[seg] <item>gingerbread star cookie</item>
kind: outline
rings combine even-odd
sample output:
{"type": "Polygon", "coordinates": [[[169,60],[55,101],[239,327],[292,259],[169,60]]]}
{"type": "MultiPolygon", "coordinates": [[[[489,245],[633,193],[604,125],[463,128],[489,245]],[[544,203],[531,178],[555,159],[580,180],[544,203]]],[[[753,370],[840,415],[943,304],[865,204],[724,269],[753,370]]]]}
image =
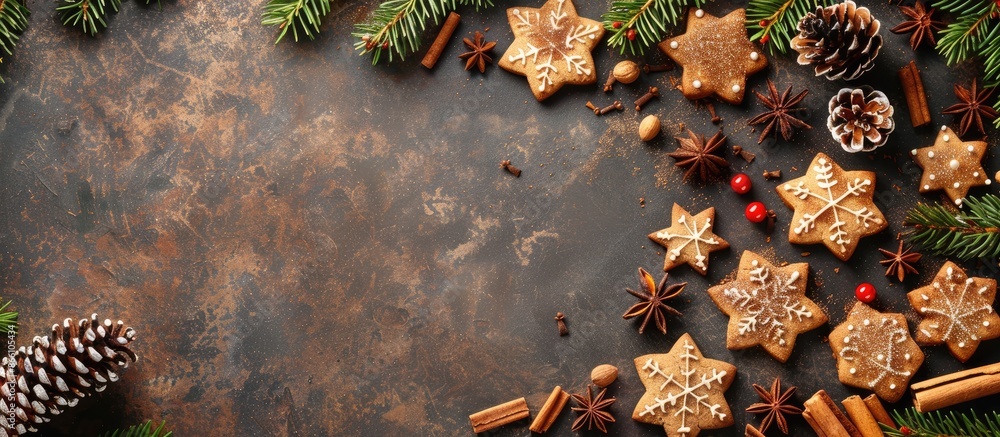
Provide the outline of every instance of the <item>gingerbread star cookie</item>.
{"type": "Polygon", "coordinates": [[[668,271],[679,265],[686,263],[703,275],[707,273],[709,253],[730,247],[729,243],[713,233],[715,214],[715,207],[710,207],[694,216],[675,203],[672,210],[672,225],[668,228],[649,234],[648,238],[664,247],[667,251],[665,257],[664,271],[668,271]]]}
{"type": "Polygon", "coordinates": [[[710,15],[700,9],[690,9],[687,20],[687,28],[685,34],[660,42],[658,48],[683,68],[681,88],[684,97],[693,100],[714,96],[721,100],[733,104],[739,104],[743,100],[748,76],[764,69],[768,63],[762,51],[748,39],[745,26],[746,16],[744,9],[738,9],[721,18],[710,15]]]}
{"type": "Polygon", "coordinates": [[[759,345],[780,362],[785,363],[791,354],[798,334],[814,329],[827,322],[828,317],[818,305],[804,295],[808,280],[808,263],[791,264],[783,267],[776,267],[756,253],[745,251],[742,255],[736,279],[728,283],[709,288],[708,293],[719,309],[730,317],[727,334],[727,348],[731,350],[744,349],[759,345]]]}
{"type": "Polygon", "coordinates": [[[837,360],[838,375],[841,382],[850,386],[871,390],[880,398],[889,402],[897,402],[905,393],[909,381],[923,362],[925,356],[909,334],[905,317],[898,313],[881,313],[858,301],[848,315],[846,321],[834,328],[828,339],[837,360]]]}
{"type": "Polygon", "coordinates": [[[987,148],[987,143],[983,141],[973,141],[963,142],[956,133],[946,126],[942,126],[934,145],[930,147],[911,150],[914,161],[924,170],[919,187],[919,192],[924,193],[931,191],[943,190],[955,204],[961,206],[966,195],[971,187],[988,185],[992,183],[981,163],[987,148]]]}
{"type": "Polygon", "coordinates": [[[593,84],[598,80],[591,52],[598,44],[604,33],[604,29],[600,22],[578,16],[571,0],[548,0],[541,8],[515,7],[507,10],[507,16],[515,39],[498,62],[499,66],[509,72],[525,76],[536,99],[540,102],[552,95],[565,84],[593,84]]]}
{"type": "Polygon", "coordinates": [[[963,269],[949,261],[940,270],[930,285],[911,291],[907,296],[912,306],[922,318],[916,332],[916,342],[922,345],[934,345],[947,344],[950,353],[961,362],[967,361],[976,350],[981,340],[987,340],[1000,337],[1000,318],[993,309],[997,286],[997,281],[993,279],[969,277],[963,269]]]}
{"type": "Polygon", "coordinates": [[[646,391],[635,407],[632,417],[636,421],[663,426],[668,436],[696,437],[701,430],[716,429],[731,426],[734,422],[731,411],[724,394],[735,378],[736,367],[729,363],[705,358],[688,333],[680,337],[667,354],[649,354],[634,359],[635,366],[646,391]]]}
{"type": "Polygon", "coordinates": [[[819,152],[812,162],[806,175],[778,186],[777,191],[784,203],[795,211],[789,232],[789,242],[796,244],[811,244],[822,243],[839,259],[846,261],[852,256],[860,238],[878,233],[888,226],[885,218],[873,201],[875,173],[865,171],[845,171],[826,155],[819,152]]]}

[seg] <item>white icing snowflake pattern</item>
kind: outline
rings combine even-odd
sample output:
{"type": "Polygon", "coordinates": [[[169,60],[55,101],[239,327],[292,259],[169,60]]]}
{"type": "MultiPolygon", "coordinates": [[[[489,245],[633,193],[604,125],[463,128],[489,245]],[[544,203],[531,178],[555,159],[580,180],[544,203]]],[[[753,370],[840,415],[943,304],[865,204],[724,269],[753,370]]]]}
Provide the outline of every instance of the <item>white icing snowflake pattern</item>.
{"type": "Polygon", "coordinates": [[[653,404],[643,406],[643,410],[638,413],[639,417],[647,415],[668,414],[674,409],[673,416],[680,416],[680,425],[675,431],[682,436],[686,436],[692,432],[690,415],[700,414],[701,408],[707,408],[712,418],[722,422],[728,415],[722,411],[723,407],[720,403],[711,403],[706,401],[709,397],[714,383],[717,389],[724,384],[723,378],[728,374],[726,370],[711,368],[711,375],[704,373],[696,375],[698,368],[692,368],[692,361],[699,361],[700,357],[691,353],[696,348],[687,338],[683,338],[683,351],[679,357],[683,363],[683,368],[678,378],[673,374],[668,374],[663,371],[661,364],[652,358],[648,358],[642,370],[648,372],[648,378],[662,378],[664,382],[660,386],[660,391],[665,393],[665,398],[655,397],[653,404]],[[691,380],[695,375],[695,381],[691,380]]]}
{"type": "Polygon", "coordinates": [[[706,219],[703,226],[700,229],[697,220],[692,217],[690,225],[687,220],[688,215],[681,215],[677,222],[684,226],[686,234],[676,234],[671,232],[667,229],[657,232],[656,236],[661,239],[668,241],[675,239],[685,240],[682,244],[668,251],[668,256],[671,261],[676,261],[685,247],[694,242],[696,252],[695,261],[695,265],[701,269],[706,271],[707,267],[706,261],[707,255],[702,253],[702,244],[711,245],[719,245],[721,242],[712,236],[708,238],[702,237],[706,232],[712,228],[711,218],[706,219]]]}
{"type": "Polygon", "coordinates": [[[842,253],[848,251],[848,247],[852,242],[849,238],[849,234],[843,227],[848,224],[841,215],[853,216],[856,222],[868,228],[872,225],[881,225],[883,220],[865,206],[854,208],[847,207],[841,204],[848,198],[861,196],[874,184],[871,179],[856,178],[852,181],[847,181],[846,188],[840,195],[834,195],[834,188],[841,182],[833,178],[833,165],[824,156],[817,160],[818,165],[813,168],[818,187],[825,191],[818,193],[814,192],[801,181],[796,184],[788,183],[783,186],[784,190],[803,200],[814,198],[823,202],[822,206],[813,212],[803,214],[793,232],[797,234],[809,233],[815,228],[817,220],[827,214],[832,214],[834,219],[828,230],[832,232],[828,238],[837,245],[842,253]]]}
{"type": "MultiPolygon", "coordinates": [[[[848,335],[843,338],[845,345],[838,355],[843,359],[852,364],[848,371],[853,375],[859,373],[859,367],[869,371],[874,368],[874,374],[866,383],[869,388],[873,389],[882,381],[887,378],[900,377],[907,381],[913,374],[905,366],[914,358],[908,353],[898,351],[900,345],[907,342],[910,338],[905,326],[901,327],[897,320],[884,317],[880,317],[873,322],[870,318],[865,318],[860,326],[847,325],[848,335]],[[863,352],[860,345],[868,345],[863,352]]],[[[893,382],[888,385],[889,390],[897,390],[897,384],[893,382]]]]}
{"type": "Polygon", "coordinates": [[[530,42],[525,43],[526,48],[517,48],[515,52],[508,51],[507,60],[511,63],[517,63],[529,70],[534,69],[533,75],[537,82],[538,91],[543,92],[554,84],[553,75],[558,74],[563,63],[567,70],[578,76],[589,78],[593,73],[592,58],[578,54],[575,45],[591,42],[603,35],[603,29],[598,23],[591,20],[582,20],[583,24],[567,25],[569,14],[564,11],[568,0],[555,0],[556,4],[554,9],[549,9],[547,17],[543,17],[542,9],[513,9],[511,13],[515,19],[510,23],[516,35],[526,37],[530,42]],[[545,61],[539,63],[540,58],[545,61]]]}
{"type": "MultiPolygon", "coordinates": [[[[926,303],[918,309],[921,314],[937,314],[943,316],[948,322],[946,328],[936,324],[929,324],[928,327],[942,333],[941,339],[945,342],[951,340],[954,335],[977,342],[979,339],[976,333],[979,328],[978,323],[988,323],[982,321],[982,314],[989,314],[993,312],[992,306],[987,303],[976,305],[967,305],[966,297],[975,281],[973,278],[966,277],[963,281],[956,273],[953,267],[947,266],[945,289],[939,281],[933,281],[932,286],[937,292],[937,299],[932,300],[925,294],[921,295],[921,299],[926,303]],[[958,296],[954,301],[948,296],[958,296]]],[[[975,291],[980,297],[988,290],[985,285],[975,291]]],[[[965,341],[959,340],[956,346],[963,348],[967,346],[965,341]]],[[[932,337],[930,332],[922,328],[921,333],[927,337],[932,337]]]]}
{"type": "Polygon", "coordinates": [[[742,310],[740,319],[738,323],[740,336],[760,332],[765,336],[775,341],[782,346],[786,345],[787,330],[786,323],[796,320],[801,321],[805,318],[812,318],[813,314],[795,295],[797,288],[795,284],[799,278],[799,271],[793,271],[787,278],[773,272],[766,266],[761,266],[757,260],[753,260],[749,278],[751,287],[747,289],[745,282],[735,282],[724,290],[723,294],[733,305],[742,310]]]}

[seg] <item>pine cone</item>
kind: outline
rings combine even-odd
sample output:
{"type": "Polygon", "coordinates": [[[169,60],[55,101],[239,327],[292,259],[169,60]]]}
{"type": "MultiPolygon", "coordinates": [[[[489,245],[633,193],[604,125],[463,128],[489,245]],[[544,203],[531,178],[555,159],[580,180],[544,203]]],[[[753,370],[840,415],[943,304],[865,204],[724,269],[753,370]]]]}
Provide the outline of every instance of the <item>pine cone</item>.
{"type": "Polygon", "coordinates": [[[137,360],[137,355],[127,347],[136,337],[135,331],[119,321],[114,325],[108,318],[101,324],[94,313],[89,320],[83,318],[75,325],[69,317],[61,324],[53,324],[51,336],[35,336],[31,346],[19,348],[12,356],[4,357],[2,361],[5,371],[0,378],[2,396],[0,400],[0,437],[24,435],[36,431],[35,425],[50,421],[51,417],[59,414],[66,408],[74,406],[87,395],[103,391],[107,384],[119,380],[118,372],[137,360]]]}
{"type": "Polygon", "coordinates": [[[838,140],[844,150],[852,153],[862,151],[872,151],[886,143],[889,134],[894,130],[894,123],[892,117],[894,110],[884,93],[874,90],[869,87],[858,89],[843,88],[831,100],[829,106],[830,114],[827,121],[827,125],[834,139],[838,140]]]}
{"type": "Polygon", "coordinates": [[[815,72],[817,76],[824,75],[831,81],[842,77],[846,80],[854,79],[871,69],[882,45],[882,37],[879,33],[880,22],[872,17],[869,10],[864,7],[857,7],[853,1],[848,0],[842,3],[827,7],[817,7],[816,12],[806,14],[798,24],[799,35],[791,39],[791,47],[799,53],[797,61],[801,65],[815,64],[815,72]]]}

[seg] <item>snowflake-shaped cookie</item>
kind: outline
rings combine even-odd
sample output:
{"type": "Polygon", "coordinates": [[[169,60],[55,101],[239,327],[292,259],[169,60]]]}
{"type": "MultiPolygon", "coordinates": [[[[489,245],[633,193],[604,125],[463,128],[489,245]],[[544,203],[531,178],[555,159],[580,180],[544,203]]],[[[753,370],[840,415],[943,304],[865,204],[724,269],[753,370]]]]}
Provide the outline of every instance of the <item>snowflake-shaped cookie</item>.
{"type": "Polygon", "coordinates": [[[967,361],[976,350],[981,340],[987,340],[1000,337],[1000,318],[993,309],[997,286],[997,281],[993,279],[970,277],[957,265],[949,261],[940,270],[930,285],[911,291],[907,296],[912,306],[922,318],[916,332],[916,341],[923,345],[938,345],[946,343],[951,354],[961,362],[967,361]]]}
{"type": "Polygon", "coordinates": [[[686,98],[694,100],[715,96],[722,100],[732,104],[738,104],[743,101],[748,76],[764,69],[768,63],[762,51],[748,39],[745,25],[746,17],[744,9],[736,9],[720,19],[701,10],[691,8],[688,15],[686,32],[682,35],[665,40],[658,45],[659,49],[676,62],[683,68],[681,88],[683,94],[686,98]]]}
{"type": "Polygon", "coordinates": [[[536,100],[541,101],[553,94],[565,84],[592,84],[598,80],[591,52],[598,44],[605,30],[600,22],[578,16],[571,0],[548,0],[540,9],[523,7],[507,9],[507,18],[516,38],[498,62],[500,67],[510,72],[526,76],[536,100]]]}
{"type": "Polygon", "coordinates": [[[924,193],[931,191],[943,190],[956,205],[961,205],[970,188],[977,186],[990,185],[991,181],[981,163],[987,148],[987,143],[983,141],[973,141],[963,142],[956,133],[946,126],[942,126],[934,145],[930,147],[912,150],[911,154],[916,163],[924,170],[919,187],[919,192],[924,193]]]}
{"type": "Polygon", "coordinates": [[[829,335],[829,341],[838,364],[838,375],[841,382],[848,385],[873,391],[879,397],[888,402],[897,402],[906,391],[908,382],[923,362],[925,356],[909,334],[905,317],[898,313],[881,313],[858,301],[848,315],[846,321],[836,327],[829,335]]]}
{"type": "Polygon", "coordinates": [[[888,226],[882,212],[874,205],[873,198],[875,183],[875,173],[865,171],[845,171],[825,154],[818,153],[812,162],[806,175],[778,186],[778,194],[787,206],[794,209],[794,214],[789,232],[789,242],[796,244],[810,244],[823,243],[835,256],[844,261],[848,260],[855,250],[860,238],[878,233],[888,226]]]}
{"type": "Polygon", "coordinates": [[[759,345],[780,362],[785,363],[791,354],[798,334],[817,328],[828,320],[827,315],[819,306],[805,296],[805,291],[808,281],[808,263],[798,263],[778,268],[755,253],[746,250],[742,255],[736,280],[710,288],[708,292],[715,304],[726,314],[730,316],[727,335],[727,348],[734,350],[743,349],[759,345]]]}
{"type": "Polygon", "coordinates": [[[631,415],[635,421],[663,426],[669,436],[696,437],[702,429],[715,429],[731,426],[734,421],[724,394],[735,378],[736,367],[728,363],[705,358],[689,334],[683,334],[667,354],[653,354],[641,356],[634,360],[637,371],[646,391],[631,415]]]}
{"type": "Polygon", "coordinates": [[[668,271],[677,266],[686,263],[703,275],[707,273],[709,253],[730,247],[729,243],[712,232],[715,216],[715,208],[711,207],[697,214],[693,215],[675,203],[672,209],[672,225],[668,228],[649,234],[648,238],[666,248],[664,270],[668,271]]]}

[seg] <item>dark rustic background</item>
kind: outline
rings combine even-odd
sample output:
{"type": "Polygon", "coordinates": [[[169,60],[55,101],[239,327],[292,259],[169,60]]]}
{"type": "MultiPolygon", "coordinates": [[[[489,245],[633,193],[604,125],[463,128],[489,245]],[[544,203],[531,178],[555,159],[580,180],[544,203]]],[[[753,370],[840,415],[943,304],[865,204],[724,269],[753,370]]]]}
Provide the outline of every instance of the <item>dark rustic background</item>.
{"type": "MultiPolygon", "coordinates": [[[[632,101],[651,83],[669,89],[669,74],[649,76],[608,96],[595,87],[567,87],[541,105],[534,101],[524,79],[492,67],[485,76],[463,72],[458,38],[487,27],[500,55],[513,38],[502,12],[512,1],[483,12],[463,9],[463,22],[434,72],[418,66],[419,57],[374,68],[352,49],[351,27],[377,5],[374,1],[338,0],[315,42],[273,44],[274,30],[259,25],[262,2],[165,0],[160,8],[129,0],[96,39],[59,25],[52,2],[31,2],[31,26],[0,72],[0,174],[3,295],[21,315],[21,344],[66,317],[119,317],[137,329],[140,360],[119,383],[48,427],[42,435],[87,435],[148,419],[167,420],[179,436],[469,435],[468,413],[524,395],[535,414],[554,385],[582,392],[595,365],[611,362],[622,370],[614,386],[615,435],[661,435],[663,429],[631,421],[630,414],[643,391],[630,360],[642,354],[665,352],[682,333],[690,331],[707,357],[734,363],[740,371],[727,395],[738,426],[712,435],[732,435],[754,418],[741,411],[756,400],[750,383],[769,384],[775,376],[799,387],[798,401],[823,388],[839,399],[858,392],[836,382],[835,363],[824,337],[844,316],[858,282],[871,280],[880,292],[876,308],[904,313],[915,322],[903,293],[929,280],[944,260],[930,256],[920,263],[923,274],[900,285],[884,280],[877,247],[893,248],[907,207],[940,198],[916,194],[919,172],[905,152],[933,142],[937,126],[955,121],[938,112],[955,101],[950,84],[970,81],[978,67],[970,63],[948,69],[931,50],[915,55],[930,93],[933,126],[913,130],[895,72],[914,57],[904,37],[887,32],[904,17],[886,2],[865,2],[882,21],[886,42],[876,68],[862,78],[895,101],[898,126],[888,145],[874,153],[849,155],[836,146],[825,128],[826,102],[844,83],[815,78],[789,56],[771,58],[772,65],[747,85],[762,92],[765,78],[811,90],[805,102],[813,128],[790,143],[757,143],[745,120],[763,107],[751,96],[740,106],[718,105],[729,140],[758,154],[752,165],[730,156],[733,168],[753,175],[754,192],[737,197],[726,184],[686,185],[667,154],[683,124],[704,135],[716,132],[707,115],[672,89],[640,115],[630,110],[597,119],[584,108],[584,102],[632,101]],[[742,250],[756,250],[778,261],[809,261],[813,285],[807,293],[830,313],[831,324],[801,336],[789,363],[780,365],[759,349],[735,352],[724,349],[726,319],[704,292],[735,269],[742,250]],[[892,223],[889,231],[864,240],[851,262],[839,262],[822,247],[790,246],[785,236],[791,214],[759,174],[776,168],[795,178],[819,150],[831,154],[844,168],[878,170],[877,203],[892,223]],[[671,276],[690,283],[677,306],[686,316],[669,320],[669,334],[637,335],[635,323],[622,320],[638,266],[657,271],[664,255],[645,235],[668,225],[672,201],[694,212],[713,205],[719,208],[716,230],[733,248],[713,255],[707,278],[681,266],[671,276]],[[762,200],[780,214],[773,241],[741,215],[750,199],[762,200]],[[647,112],[662,116],[666,133],[649,145],[637,141],[637,123],[647,112]],[[558,337],[553,317],[558,310],[567,314],[570,336],[558,337]],[[502,158],[525,169],[518,180],[496,168],[502,158]]],[[[963,367],[942,348],[932,348],[914,381],[999,360],[998,341],[990,341],[963,367]]],[[[595,53],[601,79],[622,56],[602,45],[595,53]]],[[[598,18],[608,2],[576,2],[581,15],[598,18]]],[[[566,411],[550,433],[569,436],[573,414],[566,411]]],[[[528,435],[523,422],[493,435],[528,435]]],[[[736,7],[722,1],[706,8],[718,16],[736,7]]],[[[998,275],[987,265],[968,264],[979,275],[998,275]]],[[[1000,168],[995,150],[985,164],[991,174],[1000,168]]],[[[795,419],[795,435],[810,435],[801,419],[795,419]]],[[[975,404],[982,409],[996,404],[996,397],[975,404]]]]}

